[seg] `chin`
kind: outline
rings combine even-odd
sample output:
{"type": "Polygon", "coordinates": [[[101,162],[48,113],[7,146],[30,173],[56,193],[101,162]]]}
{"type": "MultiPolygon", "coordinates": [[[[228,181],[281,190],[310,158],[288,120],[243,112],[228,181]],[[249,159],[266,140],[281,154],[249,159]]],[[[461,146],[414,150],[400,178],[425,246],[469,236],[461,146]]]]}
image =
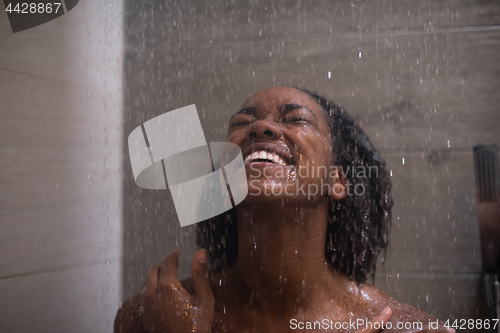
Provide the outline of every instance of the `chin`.
{"type": "Polygon", "coordinates": [[[248,194],[244,202],[254,203],[261,202],[273,202],[279,200],[289,202],[294,202],[298,201],[302,202],[310,199],[313,200],[319,195],[307,195],[307,191],[301,191],[297,191],[298,188],[307,189],[307,184],[299,186],[298,180],[292,181],[281,179],[252,179],[248,178],[248,194]],[[300,195],[304,192],[306,195],[300,195]]]}
{"type": "Polygon", "coordinates": [[[318,179],[312,182],[308,181],[301,181],[297,178],[290,181],[289,179],[273,178],[254,178],[248,177],[248,194],[243,202],[248,203],[270,203],[278,201],[290,203],[304,204],[308,202],[314,202],[326,195],[324,189],[322,186],[323,183],[318,179]]]}
{"type": "Polygon", "coordinates": [[[279,199],[291,199],[293,192],[291,189],[292,184],[289,184],[286,180],[282,179],[254,179],[248,178],[248,194],[245,201],[254,203],[257,202],[271,202],[275,201],[279,199]]]}

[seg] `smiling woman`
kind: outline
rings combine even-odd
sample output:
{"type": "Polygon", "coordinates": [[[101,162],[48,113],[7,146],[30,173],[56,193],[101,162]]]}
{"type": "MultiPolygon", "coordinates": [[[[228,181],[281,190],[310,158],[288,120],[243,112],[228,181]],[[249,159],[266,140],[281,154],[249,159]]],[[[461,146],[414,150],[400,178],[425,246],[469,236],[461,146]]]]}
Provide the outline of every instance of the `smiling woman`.
{"type": "Polygon", "coordinates": [[[251,96],[231,119],[227,141],[239,145],[244,156],[249,193],[245,200],[233,210],[197,225],[197,243],[203,249],[196,253],[192,266],[192,278],[180,282],[176,276],[178,251],[150,270],[143,293],[124,303],[116,317],[115,332],[281,332],[293,330],[351,332],[448,332],[445,327],[428,314],[396,301],[365,281],[374,277],[377,255],[387,247],[392,205],[391,184],[384,162],[365,134],[344,111],[324,98],[307,91],[288,87],[273,87],[258,92],[251,96]]]}

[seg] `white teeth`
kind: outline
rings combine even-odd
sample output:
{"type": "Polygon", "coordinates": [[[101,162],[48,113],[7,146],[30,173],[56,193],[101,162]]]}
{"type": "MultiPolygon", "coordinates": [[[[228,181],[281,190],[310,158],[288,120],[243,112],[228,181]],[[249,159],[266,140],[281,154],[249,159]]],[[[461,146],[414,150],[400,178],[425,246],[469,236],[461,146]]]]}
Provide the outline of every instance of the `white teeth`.
{"type": "Polygon", "coordinates": [[[263,151],[258,151],[260,152],[255,152],[245,158],[245,163],[251,162],[258,159],[261,159],[270,161],[280,165],[285,165],[285,163],[281,157],[279,155],[270,153],[263,151]]]}

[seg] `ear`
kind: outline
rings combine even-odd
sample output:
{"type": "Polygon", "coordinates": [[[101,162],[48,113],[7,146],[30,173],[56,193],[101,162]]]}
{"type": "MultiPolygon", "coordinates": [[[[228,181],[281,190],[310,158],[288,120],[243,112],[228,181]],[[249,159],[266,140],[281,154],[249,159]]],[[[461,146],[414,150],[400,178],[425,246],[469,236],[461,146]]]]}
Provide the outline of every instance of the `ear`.
{"type": "Polygon", "coordinates": [[[345,177],[342,172],[341,170],[340,173],[336,172],[336,174],[333,180],[332,185],[330,188],[330,192],[329,194],[332,199],[338,201],[344,198],[345,198],[347,189],[346,181],[345,177]]]}

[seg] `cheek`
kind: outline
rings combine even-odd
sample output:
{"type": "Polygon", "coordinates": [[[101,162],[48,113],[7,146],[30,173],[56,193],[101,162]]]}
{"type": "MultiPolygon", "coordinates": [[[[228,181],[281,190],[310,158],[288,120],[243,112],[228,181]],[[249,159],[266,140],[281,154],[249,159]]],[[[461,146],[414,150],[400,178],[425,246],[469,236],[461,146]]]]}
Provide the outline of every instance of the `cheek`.
{"type": "Polygon", "coordinates": [[[328,134],[324,134],[318,137],[316,142],[318,143],[315,147],[315,152],[318,162],[323,165],[330,165],[332,160],[332,154],[331,143],[330,138],[328,134]]]}
{"type": "Polygon", "coordinates": [[[304,183],[325,184],[329,183],[329,176],[331,173],[331,150],[329,141],[317,135],[305,143],[304,148],[300,153],[297,165],[297,181],[300,183],[304,183]]]}
{"type": "Polygon", "coordinates": [[[236,136],[234,132],[233,132],[231,133],[229,133],[226,138],[226,142],[237,143],[235,142],[236,136]]]}
{"type": "Polygon", "coordinates": [[[325,166],[330,165],[331,155],[330,141],[322,136],[316,134],[312,135],[310,139],[306,141],[304,148],[300,152],[299,161],[298,165],[304,165],[325,166]]]}
{"type": "Polygon", "coordinates": [[[240,146],[244,139],[246,134],[246,132],[244,129],[240,129],[238,130],[234,130],[230,133],[228,134],[226,138],[226,142],[230,142],[238,145],[239,146],[240,146]]]}

